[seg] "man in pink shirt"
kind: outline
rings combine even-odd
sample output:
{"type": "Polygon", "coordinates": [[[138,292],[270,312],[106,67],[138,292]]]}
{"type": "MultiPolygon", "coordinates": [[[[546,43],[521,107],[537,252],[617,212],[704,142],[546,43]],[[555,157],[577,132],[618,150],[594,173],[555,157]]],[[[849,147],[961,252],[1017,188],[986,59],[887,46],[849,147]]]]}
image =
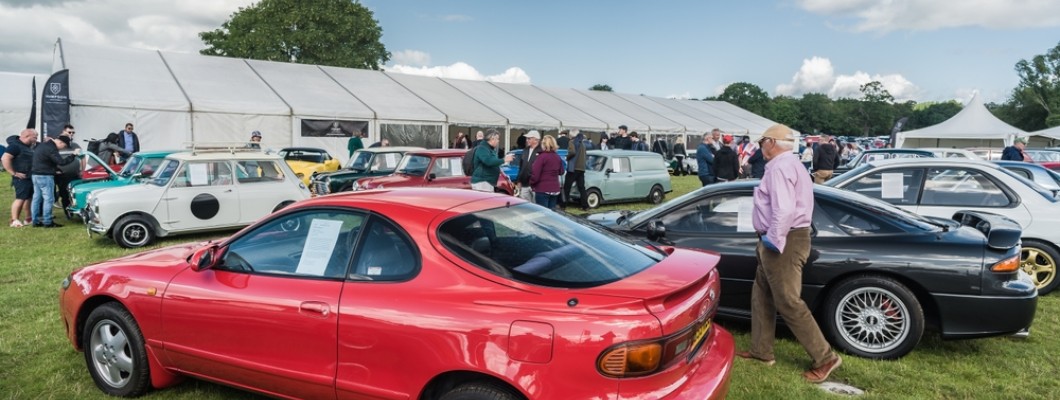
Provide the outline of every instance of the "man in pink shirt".
{"type": "Polygon", "coordinates": [[[775,315],[779,313],[796,338],[813,360],[812,368],[802,373],[805,379],[814,383],[824,382],[843,360],[833,352],[801,296],[802,270],[810,251],[810,227],[814,205],[813,184],[800,160],[792,151],[797,139],[789,127],[777,124],[766,130],[758,143],[767,162],[764,175],[754,193],[752,223],[760,239],[756,250],[759,261],[752,293],[752,326],[750,350],[736,353],[740,357],[759,361],[771,366],[775,363],[773,348],[776,324],[775,315]]]}

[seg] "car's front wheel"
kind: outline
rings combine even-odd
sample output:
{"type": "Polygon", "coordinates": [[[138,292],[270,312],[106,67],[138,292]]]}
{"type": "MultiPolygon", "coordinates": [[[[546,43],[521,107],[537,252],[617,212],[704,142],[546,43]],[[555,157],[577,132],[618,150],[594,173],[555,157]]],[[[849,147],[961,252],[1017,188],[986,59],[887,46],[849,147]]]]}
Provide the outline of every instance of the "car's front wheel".
{"type": "Polygon", "coordinates": [[[663,188],[659,185],[654,185],[651,190],[647,199],[651,204],[657,204],[661,203],[664,197],[664,193],[663,188]]]}
{"type": "Polygon", "coordinates": [[[602,202],[602,195],[598,189],[587,189],[586,199],[585,204],[586,202],[587,207],[591,209],[599,207],[602,202]]]}
{"type": "Polygon", "coordinates": [[[1040,295],[1045,295],[1056,289],[1060,282],[1057,278],[1057,264],[1060,260],[1060,256],[1051,246],[1041,242],[1033,240],[1025,240],[1022,244],[1020,264],[1021,268],[1032,277],[1033,281],[1037,287],[1040,295]]]}
{"type": "Polygon", "coordinates": [[[150,243],[154,238],[154,232],[150,223],[139,217],[133,216],[127,216],[119,220],[115,225],[113,235],[114,239],[121,247],[130,248],[142,247],[150,243]]]}
{"type": "Polygon", "coordinates": [[[94,382],[101,390],[109,395],[123,397],[134,397],[142,395],[150,389],[149,366],[144,345],[144,338],[133,316],[122,306],[114,302],[104,304],[92,311],[86,321],[83,336],[83,350],[88,369],[94,382]]]}
{"type": "Polygon", "coordinates": [[[859,356],[874,359],[894,359],[902,357],[913,349],[922,337],[925,324],[923,311],[919,301],[907,287],[890,278],[879,276],[861,276],[841,282],[831,292],[824,305],[821,324],[824,328],[824,332],[834,346],[842,351],[859,356]]]}
{"type": "Polygon", "coordinates": [[[441,400],[513,400],[522,399],[523,397],[509,388],[485,382],[475,382],[461,385],[460,385],[441,396],[441,400]]]}

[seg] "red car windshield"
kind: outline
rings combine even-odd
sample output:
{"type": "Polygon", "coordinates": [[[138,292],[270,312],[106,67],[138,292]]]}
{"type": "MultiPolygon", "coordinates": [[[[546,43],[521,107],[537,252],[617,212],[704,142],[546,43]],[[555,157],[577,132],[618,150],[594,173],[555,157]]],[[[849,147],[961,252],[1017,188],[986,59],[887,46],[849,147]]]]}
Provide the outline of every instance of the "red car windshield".
{"type": "Polygon", "coordinates": [[[598,286],[617,281],[646,269],[664,258],[663,254],[636,245],[606,231],[594,229],[553,212],[531,204],[523,204],[518,206],[497,208],[464,215],[448,220],[439,227],[439,237],[446,248],[477,267],[514,280],[537,285],[570,288],[598,286]]]}

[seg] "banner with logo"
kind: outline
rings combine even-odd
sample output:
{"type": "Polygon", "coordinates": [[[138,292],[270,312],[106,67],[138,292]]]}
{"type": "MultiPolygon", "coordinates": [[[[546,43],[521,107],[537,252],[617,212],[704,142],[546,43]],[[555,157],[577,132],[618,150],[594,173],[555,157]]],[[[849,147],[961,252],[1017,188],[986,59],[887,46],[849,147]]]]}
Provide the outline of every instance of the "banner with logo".
{"type": "Polygon", "coordinates": [[[362,137],[367,137],[368,121],[329,120],[323,120],[301,119],[301,137],[352,137],[353,132],[360,132],[362,137]]]}
{"type": "Polygon", "coordinates": [[[64,69],[53,74],[44,86],[41,98],[41,111],[42,133],[49,137],[56,137],[60,135],[65,124],[70,123],[70,107],[68,81],[69,76],[68,70],[64,69]]]}

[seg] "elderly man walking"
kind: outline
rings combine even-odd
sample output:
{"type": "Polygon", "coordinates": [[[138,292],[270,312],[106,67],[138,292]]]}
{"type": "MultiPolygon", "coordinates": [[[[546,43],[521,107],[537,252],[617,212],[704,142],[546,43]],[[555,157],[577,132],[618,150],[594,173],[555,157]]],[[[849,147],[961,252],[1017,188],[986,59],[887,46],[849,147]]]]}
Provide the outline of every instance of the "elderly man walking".
{"type": "Polygon", "coordinates": [[[773,349],[776,324],[776,316],[778,312],[813,361],[811,368],[802,374],[808,382],[817,383],[825,381],[833,371],[841,365],[842,360],[831,348],[801,296],[802,270],[810,251],[810,226],[814,205],[813,184],[792,150],[797,139],[789,127],[777,124],[766,130],[759,142],[767,162],[763,178],[754,191],[752,223],[760,239],[756,250],[759,261],[752,290],[751,331],[751,346],[749,351],[737,352],[737,356],[771,365],[775,363],[773,349]]]}
{"type": "Polygon", "coordinates": [[[540,133],[536,130],[531,130],[525,134],[526,141],[526,145],[518,161],[519,171],[516,180],[519,188],[517,196],[531,202],[535,201],[535,196],[534,192],[531,188],[531,181],[532,167],[541,150],[538,148],[541,138],[540,133]]]}

